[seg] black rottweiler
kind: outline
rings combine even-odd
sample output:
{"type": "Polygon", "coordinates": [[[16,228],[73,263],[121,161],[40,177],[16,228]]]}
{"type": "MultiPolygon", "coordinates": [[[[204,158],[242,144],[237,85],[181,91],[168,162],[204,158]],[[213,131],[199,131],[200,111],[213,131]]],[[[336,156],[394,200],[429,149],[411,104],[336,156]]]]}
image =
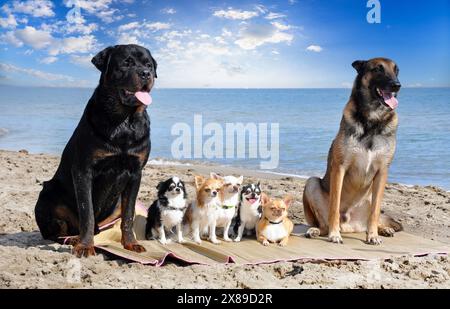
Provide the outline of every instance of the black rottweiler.
{"type": "Polygon", "coordinates": [[[43,238],[57,241],[60,236],[79,235],[73,243],[75,254],[80,257],[95,254],[93,237],[99,230],[99,225],[112,220],[114,216],[121,215],[122,244],[126,249],[138,252],[146,251],[137,242],[132,231],[135,206],[143,169],[148,159],[151,147],[150,136],[150,123],[146,108],[151,102],[150,91],[154,84],[157,64],[148,50],[138,45],[117,45],[103,50],[92,59],[92,63],[101,71],[100,81],[86,107],[79,123],[63,152],[59,166],[53,178],[44,184],[35,208],[36,220],[43,238]]]}

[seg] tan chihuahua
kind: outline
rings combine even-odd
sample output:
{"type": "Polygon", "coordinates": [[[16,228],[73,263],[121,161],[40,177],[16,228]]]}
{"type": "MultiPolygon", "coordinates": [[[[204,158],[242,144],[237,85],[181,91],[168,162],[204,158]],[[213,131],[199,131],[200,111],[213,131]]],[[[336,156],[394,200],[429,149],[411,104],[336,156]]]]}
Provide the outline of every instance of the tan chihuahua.
{"type": "Polygon", "coordinates": [[[262,216],[256,226],[256,232],[257,240],[262,243],[262,245],[266,246],[270,243],[278,243],[279,246],[285,246],[288,244],[289,236],[292,232],[294,226],[291,220],[287,217],[288,213],[287,211],[291,204],[293,199],[291,196],[287,196],[283,199],[275,199],[273,200],[264,193],[261,194],[262,216]]]}
{"type": "Polygon", "coordinates": [[[224,183],[221,177],[213,173],[210,178],[206,179],[201,176],[195,176],[195,184],[197,196],[196,200],[188,206],[183,221],[184,225],[191,231],[194,242],[201,244],[201,235],[208,234],[208,238],[212,243],[217,244],[221,243],[216,236],[217,211],[222,204],[221,195],[221,191],[224,183]]]}

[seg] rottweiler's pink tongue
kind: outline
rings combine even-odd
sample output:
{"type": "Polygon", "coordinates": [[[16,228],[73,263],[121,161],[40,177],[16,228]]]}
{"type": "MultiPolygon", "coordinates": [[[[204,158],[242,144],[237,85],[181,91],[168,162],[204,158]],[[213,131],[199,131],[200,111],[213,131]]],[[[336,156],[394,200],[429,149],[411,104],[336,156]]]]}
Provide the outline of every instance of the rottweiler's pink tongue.
{"type": "Polygon", "coordinates": [[[384,101],[393,111],[398,105],[398,101],[394,95],[390,92],[388,92],[382,91],[384,101]]]}
{"type": "Polygon", "coordinates": [[[152,99],[149,93],[148,92],[140,91],[138,92],[136,92],[135,95],[138,100],[145,105],[149,106],[152,102],[152,99]]]}

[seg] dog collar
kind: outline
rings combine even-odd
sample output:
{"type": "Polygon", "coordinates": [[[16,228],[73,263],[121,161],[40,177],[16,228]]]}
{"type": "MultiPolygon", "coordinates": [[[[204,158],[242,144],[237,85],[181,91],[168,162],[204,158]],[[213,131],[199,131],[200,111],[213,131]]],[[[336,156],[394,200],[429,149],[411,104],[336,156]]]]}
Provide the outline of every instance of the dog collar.
{"type": "Polygon", "coordinates": [[[235,205],[222,205],[221,207],[224,209],[231,209],[235,207],[235,205]]]}
{"type": "Polygon", "coordinates": [[[164,207],[168,210],[185,211],[183,210],[187,207],[179,208],[178,208],[170,206],[168,206],[164,207]]]}
{"type": "Polygon", "coordinates": [[[270,219],[264,218],[271,224],[272,224],[276,225],[281,223],[285,220],[282,220],[278,222],[274,222],[269,220],[270,219]]]}

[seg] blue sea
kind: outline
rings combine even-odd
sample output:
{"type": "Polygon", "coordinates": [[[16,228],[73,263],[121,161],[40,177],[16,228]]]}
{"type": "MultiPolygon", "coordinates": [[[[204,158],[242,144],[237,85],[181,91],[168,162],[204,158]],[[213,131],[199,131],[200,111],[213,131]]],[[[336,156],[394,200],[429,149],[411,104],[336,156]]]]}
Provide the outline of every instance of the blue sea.
{"type": "MultiPolygon", "coordinates": [[[[185,122],[192,127],[195,114],[202,115],[203,124],[218,123],[225,129],[225,123],[279,123],[279,166],[271,172],[292,174],[304,176],[324,174],[327,154],[331,142],[337,132],[343,108],[349,97],[350,89],[153,89],[153,103],[148,109],[152,124],[152,157],[162,157],[172,161],[171,145],[177,137],[170,133],[174,123],[185,122]]],[[[397,151],[389,175],[389,181],[407,184],[434,185],[450,190],[450,88],[410,88],[401,90],[399,97],[399,125],[397,151]]],[[[85,106],[92,93],[93,89],[51,88],[33,88],[0,86],[0,149],[16,150],[26,149],[33,153],[45,153],[60,154],[82,115],[85,106]]],[[[221,164],[240,166],[257,170],[261,160],[240,158],[218,159],[207,159],[221,164]]]]}

